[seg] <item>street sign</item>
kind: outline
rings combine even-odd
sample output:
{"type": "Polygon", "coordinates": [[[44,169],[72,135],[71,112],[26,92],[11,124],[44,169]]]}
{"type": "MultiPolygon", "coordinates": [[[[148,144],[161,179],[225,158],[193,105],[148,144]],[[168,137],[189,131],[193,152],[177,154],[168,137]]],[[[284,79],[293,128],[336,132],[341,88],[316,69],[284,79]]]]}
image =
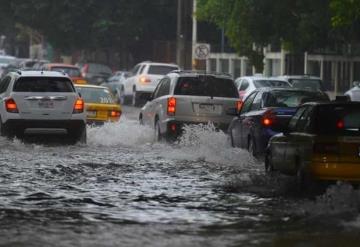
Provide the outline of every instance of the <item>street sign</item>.
{"type": "Polygon", "coordinates": [[[194,45],[194,50],[193,48],[194,56],[192,56],[196,59],[200,60],[204,60],[208,58],[209,58],[210,54],[210,44],[202,43],[198,43],[194,45]]]}

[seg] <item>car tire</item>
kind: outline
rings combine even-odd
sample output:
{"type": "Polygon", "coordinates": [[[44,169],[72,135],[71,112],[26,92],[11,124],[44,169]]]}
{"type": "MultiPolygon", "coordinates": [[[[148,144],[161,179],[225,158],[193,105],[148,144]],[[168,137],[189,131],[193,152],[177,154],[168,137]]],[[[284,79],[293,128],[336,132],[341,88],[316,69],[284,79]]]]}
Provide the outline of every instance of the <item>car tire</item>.
{"type": "Polygon", "coordinates": [[[143,117],[141,113],[139,116],[139,123],[140,125],[144,125],[143,117]]]}
{"type": "Polygon", "coordinates": [[[70,139],[73,144],[79,143],[84,144],[86,144],[87,140],[87,132],[86,127],[85,125],[77,129],[74,129],[68,132],[70,133],[68,134],[70,139]]]}
{"type": "Polygon", "coordinates": [[[248,144],[248,150],[251,155],[256,158],[257,154],[256,156],[256,148],[255,144],[253,140],[253,138],[249,137],[248,144]]]}
{"type": "Polygon", "coordinates": [[[120,90],[117,90],[117,96],[119,100],[119,102],[122,106],[123,105],[127,104],[125,93],[123,86],[120,90]]]}
{"type": "Polygon", "coordinates": [[[0,116],[0,135],[6,137],[11,138],[15,136],[15,133],[9,129],[7,125],[2,123],[2,120],[0,116]]]}
{"type": "Polygon", "coordinates": [[[235,148],[235,145],[234,138],[231,130],[230,132],[230,143],[231,147],[235,148]]]}
{"type": "Polygon", "coordinates": [[[160,128],[160,124],[159,120],[156,120],[154,127],[154,138],[155,142],[159,142],[162,141],[162,136],[160,128]]]}
{"type": "Polygon", "coordinates": [[[136,90],[136,89],[133,90],[132,99],[132,106],[136,107],[139,106],[139,100],[140,102],[139,95],[139,94],[136,90]]]}
{"type": "Polygon", "coordinates": [[[296,175],[295,173],[296,190],[299,192],[303,192],[307,190],[312,187],[313,180],[310,177],[308,173],[306,173],[305,168],[302,162],[298,160],[299,161],[296,161],[297,166],[296,175]]]}

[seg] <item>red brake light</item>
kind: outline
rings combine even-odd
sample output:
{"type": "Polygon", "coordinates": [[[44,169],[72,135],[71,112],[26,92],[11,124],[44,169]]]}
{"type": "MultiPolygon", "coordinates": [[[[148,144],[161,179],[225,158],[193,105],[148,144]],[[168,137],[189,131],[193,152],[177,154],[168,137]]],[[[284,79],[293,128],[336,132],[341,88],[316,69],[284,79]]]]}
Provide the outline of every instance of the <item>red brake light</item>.
{"type": "Polygon", "coordinates": [[[73,110],[73,113],[82,113],[84,110],[84,102],[82,98],[78,98],[75,102],[73,110]]]}
{"type": "Polygon", "coordinates": [[[276,115],[270,110],[266,112],[265,112],[262,118],[261,122],[264,127],[269,127],[273,125],[276,121],[276,115]]]}
{"type": "Polygon", "coordinates": [[[113,110],[109,112],[110,117],[119,118],[120,118],[121,114],[121,112],[119,111],[113,110]]]}
{"type": "Polygon", "coordinates": [[[15,99],[10,98],[6,100],[5,101],[5,105],[7,112],[16,113],[18,113],[19,112],[15,101],[13,100],[15,99]]]}
{"type": "Polygon", "coordinates": [[[139,82],[142,83],[151,83],[151,79],[145,76],[141,76],[139,79],[139,82]]]}
{"type": "Polygon", "coordinates": [[[342,120],[338,120],[336,124],[336,127],[339,129],[343,129],[344,127],[344,121],[342,120]]]}
{"type": "Polygon", "coordinates": [[[171,96],[168,100],[168,102],[167,111],[168,115],[175,115],[176,107],[176,98],[172,97],[171,96]]]}
{"type": "Polygon", "coordinates": [[[237,112],[240,112],[241,109],[243,104],[243,101],[239,100],[241,101],[237,101],[236,104],[236,108],[237,112]]]}

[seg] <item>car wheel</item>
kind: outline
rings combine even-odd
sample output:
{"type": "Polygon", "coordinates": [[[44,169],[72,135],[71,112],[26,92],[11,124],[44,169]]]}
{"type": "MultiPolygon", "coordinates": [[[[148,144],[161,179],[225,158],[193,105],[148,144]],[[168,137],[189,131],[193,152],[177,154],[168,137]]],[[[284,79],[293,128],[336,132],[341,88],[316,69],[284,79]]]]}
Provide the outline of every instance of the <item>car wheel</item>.
{"type": "Polygon", "coordinates": [[[139,105],[139,95],[137,91],[136,90],[136,89],[133,90],[132,101],[132,106],[136,106],[135,107],[139,105]]]}
{"type": "Polygon", "coordinates": [[[272,156],[271,152],[268,151],[265,156],[265,162],[264,160],[265,168],[265,173],[269,175],[273,174],[274,170],[273,165],[271,161],[272,160],[272,156]]]}
{"type": "Polygon", "coordinates": [[[144,125],[144,123],[143,118],[141,113],[139,116],[139,123],[140,125],[144,125]]]}
{"type": "Polygon", "coordinates": [[[161,133],[159,120],[156,120],[155,125],[154,132],[155,142],[160,142],[162,140],[162,136],[161,133]]]}
{"type": "Polygon", "coordinates": [[[233,147],[234,149],[235,145],[234,138],[231,130],[230,133],[230,141],[231,147],[233,147]]]}
{"type": "Polygon", "coordinates": [[[126,104],[126,100],[125,95],[124,88],[119,89],[121,90],[117,90],[117,96],[119,100],[119,102],[121,105],[125,105],[126,104]]]}
{"type": "Polygon", "coordinates": [[[256,157],[256,149],[255,144],[252,138],[250,137],[248,141],[248,150],[251,155],[255,157],[256,157]]]}
{"type": "Polygon", "coordinates": [[[72,143],[76,144],[77,143],[86,144],[87,140],[87,135],[86,126],[82,126],[82,127],[76,129],[70,130],[68,134],[70,139],[72,143]]]}
{"type": "Polygon", "coordinates": [[[301,192],[306,190],[309,188],[313,181],[310,178],[309,174],[307,172],[306,174],[305,168],[302,162],[298,161],[297,162],[297,168],[295,177],[296,187],[297,191],[301,192]]]}
{"type": "Polygon", "coordinates": [[[15,136],[15,135],[12,130],[11,132],[8,127],[4,124],[3,125],[2,120],[0,116],[0,135],[5,137],[9,137],[10,138],[15,136]]]}

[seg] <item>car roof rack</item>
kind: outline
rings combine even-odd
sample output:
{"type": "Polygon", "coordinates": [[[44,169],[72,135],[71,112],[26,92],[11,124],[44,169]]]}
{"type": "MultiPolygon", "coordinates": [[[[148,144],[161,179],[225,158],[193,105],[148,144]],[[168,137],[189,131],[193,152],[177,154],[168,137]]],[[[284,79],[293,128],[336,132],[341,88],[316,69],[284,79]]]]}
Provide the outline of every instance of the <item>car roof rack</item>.
{"type": "Polygon", "coordinates": [[[231,74],[222,72],[217,72],[202,70],[172,70],[174,71],[170,71],[169,73],[186,74],[190,74],[190,73],[194,74],[198,74],[211,75],[222,76],[231,77],[231,74]]]}

